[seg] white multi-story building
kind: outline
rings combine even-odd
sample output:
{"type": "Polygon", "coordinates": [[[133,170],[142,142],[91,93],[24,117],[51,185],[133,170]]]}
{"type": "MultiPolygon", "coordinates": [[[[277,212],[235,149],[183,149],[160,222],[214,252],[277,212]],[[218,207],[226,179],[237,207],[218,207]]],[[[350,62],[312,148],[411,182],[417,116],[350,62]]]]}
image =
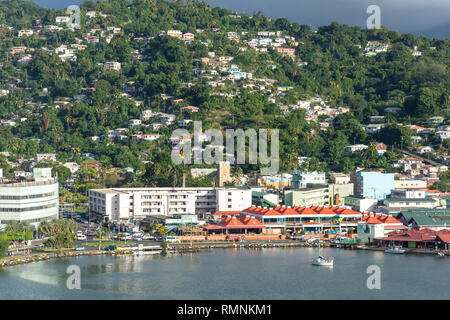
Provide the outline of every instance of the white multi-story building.
{"type": "Polygon", "coordinates": [[[58,16],[55,18],[55,22],[58,23],[68,23],[70,21],[70,17],[68,16],[58,16]]]}
{"type": "Polygon", "coordinates": [[[242,210],[251,206],[252,198],[252,194],[251,190],[247,189],[240,189],[224,188],[222,189],[216,189],[216,211],[237,211],[242,210]]]}
{"type": "Polygon", "coordinates": [[[202,217],[217,211],[232,210],[240,210],[251,206],[251,190],[234,188],[214,188],[204,187],[194,188],[190,187],[182,188],[175,188],[165,187],[163,188],[141,188],[95,189],[89,191],[89,207],[92,213],[96,213],[113,221],[141,219],[149,215],[160,215],[171,216],[175,214],[196,214],[202,217]]]}
{"type": "Polygon", "coordinates": [[[38,168],[33,171],[33,178],[26,182],[4,183],[0,183],[0,230],[4,228],[10,221],[29,221],[35,229],[41,221],[58,218],[59,196],[59,186],[56,178],[51,177],[51,168],[38,168]]]}
{"type": "Polygon", "coordinates": [[[182,38],[182,31],[178,30],[167,30],[166,33],[167,36],[170,36],[178,38],[182,38]]]}
{"type": "Polygon", "coordinates": [[[118,73],[121,69],[121,63],[117,62],[107,62],[103,64],[105,65],[104,66],[107,71],[118,71],[118,73]]]}
{"type": "Polygon", "coordinates": [[[320,172],[314,171],[310,172],[298,170],[298,171],[294,173],[292,181],[292,187],[295,188],[307,188],[309,184],[310,185],[321,184],[326,184],[327,182],[324,172],[320,172]]]}
{"type": "Polygon", "coordinates": [[[406,179],[402,180],[394,180],[394,189],[426,189],[427,187],[427,182],[426,180],[412,179],[406,179]]]}
{"type": "Polygon", "coordinates": [[[360,212],[368,212],[373,211],[376,206],[377,206],[378,200],[360,196],[349,196],[345,197],[344,202],[345,206],[349,206],[350,207],[354,210],[360,212]]]}

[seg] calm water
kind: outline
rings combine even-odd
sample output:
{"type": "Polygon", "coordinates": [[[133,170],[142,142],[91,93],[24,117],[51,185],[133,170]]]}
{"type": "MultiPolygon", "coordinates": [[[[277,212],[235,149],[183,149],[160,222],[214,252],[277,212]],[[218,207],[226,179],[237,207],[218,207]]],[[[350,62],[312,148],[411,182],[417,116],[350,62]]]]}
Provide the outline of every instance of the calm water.
{"type": "Polygon", "coordinates": [[[317,249],[307,248],[268,248],[264,249],[217,249],[212,251],[185,255],[122,257],[103,256],[81,257],[47,261],[7,268],[0,271],[0,299],[220,299],[412,299],[450,299],[450,258],[427,255],[387,255],[382,252],[356,251],[337,249],[324,249],[322,254],[335,256],[335,264],[334,268],[312,266],[311,262],[317,254],[317,249]],[[70,290],[66,288],[67,277],[66,270],[68,266],[74,264],[81,267],[81,290],[70,290]],[[369,276],[366,272],[368,265],[378,265],[381,270],[381,290],[367,290],[366,281],[369,276]]]}

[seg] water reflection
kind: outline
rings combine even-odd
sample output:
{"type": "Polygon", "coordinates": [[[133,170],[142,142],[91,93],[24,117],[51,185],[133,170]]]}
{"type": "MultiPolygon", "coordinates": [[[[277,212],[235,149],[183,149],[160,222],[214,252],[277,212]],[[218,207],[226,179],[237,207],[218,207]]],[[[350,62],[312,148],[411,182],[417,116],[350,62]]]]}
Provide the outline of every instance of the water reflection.
{"type": "Polygon", "coordinates": [[[386,255],[380,252],[323,248],[321,254],[335,257],[335,264],[333,268],[313,266],[312,262],[318,253],[318,248],[274,248],[252,249],[237,248],[239,249],[221,249],[198,253],[118,257],[111,256],[81,257],[42,262],[7,268],[0,273],[0,299],[12,298],[35,299],[57,298],[66,299],[103,299],[107,298],[134,299],[393,299],[417,299],[450,298],[448,288],[450,281],[446,272],[450,259],[423,255],[386,255]],[[368,290],[366,285],[367,277],[367,267],[374,264],[380,266],[382,277],[382,290],[368,290]],[[73,264],[79,265],[81,270],[81,290],[67,290],[66,285],[67,276],[66,269],[73,264]]]}

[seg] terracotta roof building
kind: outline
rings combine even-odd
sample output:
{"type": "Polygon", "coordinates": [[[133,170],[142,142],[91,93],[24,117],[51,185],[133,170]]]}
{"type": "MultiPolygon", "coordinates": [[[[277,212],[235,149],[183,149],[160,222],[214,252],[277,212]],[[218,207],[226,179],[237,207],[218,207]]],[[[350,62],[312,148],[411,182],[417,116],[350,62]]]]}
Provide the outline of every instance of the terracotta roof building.
{"type": "MultiPolygon", "coordinates": [[[[261,222],[267,228],[266,232],[277,234],[284,232],[296,232],[305,229],[311,231],[317,231],[321,230],[342,228],[346,229],[351,228],[355,228],[361,219],[362,214],[351,209],[339,207],[325,207],[321,206],[303,207],[296,206],[292,207],[278,206],[268,208],[252,206],[241,211],[241,216],[251,217],[261,222]]],[[[225,215],[236,216],[237,212],[232,211],[221,212],[225,215]]]]}

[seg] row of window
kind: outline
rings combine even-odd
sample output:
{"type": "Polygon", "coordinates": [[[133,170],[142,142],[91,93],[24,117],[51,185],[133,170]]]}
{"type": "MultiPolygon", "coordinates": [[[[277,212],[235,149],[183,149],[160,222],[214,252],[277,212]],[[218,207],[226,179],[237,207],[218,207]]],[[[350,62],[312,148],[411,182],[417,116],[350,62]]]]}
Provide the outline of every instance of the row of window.
{"type": "Polygon", "coordinates": [[[53,203],[51,204],[40,206],[31,207],[21,208],[0,208],[0,212],[23,212],[40,210],[49,208],[56,207],[57,203],[53,203]]]}
{"type": "MultiPolygon", "coordinates": [[[[44,217],[40,218],[28,219],[23,219],[20,221],[27,221],[31,223],[41,222],[42,221],[56,219],[58,218],[58,215],[54,215],[52,216],[44,217]]],[[[17,220],[0,220],[0,224],[4,224],[5,225],[10,223],[17,222],[17,220]]]]}
{"type": "Polygon", "coordinates": [[[51,192],[49,193],[36,194],[28,195],[13,196],[7,195],[0,195],[0,200],[16,200],[33,199],[47,197],[54,196],[55,194],[55,192],[51,192]]]}

